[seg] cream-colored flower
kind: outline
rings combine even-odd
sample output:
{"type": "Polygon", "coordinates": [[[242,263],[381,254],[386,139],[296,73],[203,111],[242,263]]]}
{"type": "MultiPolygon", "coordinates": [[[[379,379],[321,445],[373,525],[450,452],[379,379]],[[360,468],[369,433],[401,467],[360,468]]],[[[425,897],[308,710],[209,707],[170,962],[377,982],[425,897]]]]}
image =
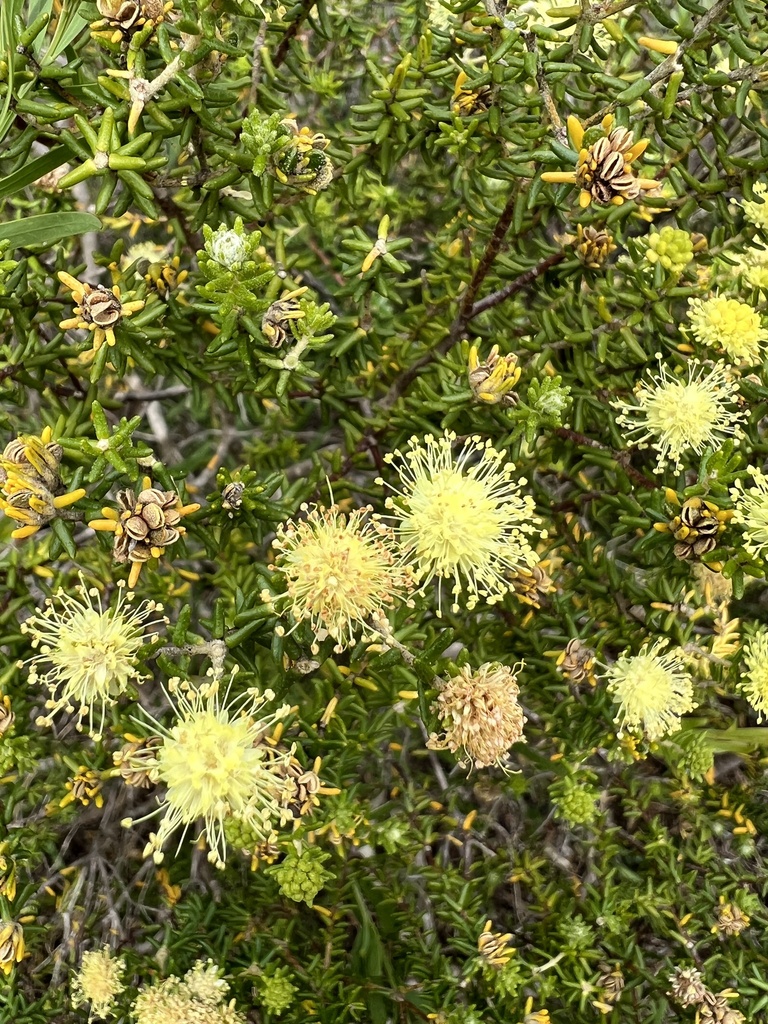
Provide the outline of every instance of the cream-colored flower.
{"type": "Polygon", "coordinates": [[[476,669],[466,666],[440,691],[433,709],[440,719],[444,729],[443,735],[431,734],[428,743],[429,749],[447,749],[460,755],[462,764],[468,762],[477,769],[494,765],[502,767],[512,744],[524,741],[523,728],[526,719],[518,700],[519,690],[516,673],[523,665],[518,665],[513,669],[498,663],[487,663],[476,669]]]}
{"type": "Polygon", "coordinates": [[[635,389],[633,402],[617,401],[610,403],[621,412],[616,418],[617,423],[627,428],[628,438],[640,448],[652,447],[658,452],[657,467],[660,472],[668,463],[682,469],[682,456],[689,452],[700,455],[707,446],[715,446],[726,436],[740,437],[745,413],[731,408],[739,386],[724,363],[717,363],[709,369],[691,359],[686,380],[670,373],[662,362],[658,374],[649,373],[649,380],[640,380],[635,389]]]}
{"type": "Polygon", "coordinates": [[[230,986],[219,977],[219,970],[209,959],[206,963],[200,961],[181,979],[173,975],[153,986],[144,988],[139,994],[133,1006],[134,1024],[244,1024],[245,1018],[236,1008],[234,999],[224,1002],[230,986]]]}
{"type": "MultiPolygon", "coordinates": [[[[394,533],[373,514],[370,505],[344,515],[336,504],[327,509],[305,506],[301,507],[307,518],[278,525],[273,546],[278,553],[275,567],[285,578],[287,594],[275,598],[265,591],[262,599],[278,606],[284,602],[297,622],[308,620],[317,642],[329,637],[336,641],[335,650],[339,652],[354,644],[356,634],[372,615],[377,615],[401,602],[409,603],[414,581],[411,572],[398,556],[394,533]]],[[[311,648],[316,653],[319,648],[316,641],[311,648]]]]}
{"type": "Polygon", "coordinates": [[[539,561],[526,536],[540,532],[532,497],[519,493],[527,480],[512,481],[515,465],[504,461],[506,455],[478,436],[467,437],[458,454],[454,454],[455,433],[447,432],[441,437],[410,438],[407,451],[385,456],[385,461],[397,470],[402,486],[386,503],[396,521],[396,532],[405,557],[410,559],[424,586],[435,577],[438,581],[438,615],[442,614],[442,580],[452,580],[452,611],[458,611],[457,596],[468,593],[467,608],[473,608],[481,598],[493,604],[513,588],[508,576],[539,561]]]}
{"type": "Polygon", "coordinates": [[[642,731],[650,742],[658,740],[679,730],[681,716],[697,706],[693,699],[693,683],[686,669],[682,652],[676,650],[664,652],[670,641],[663,639],[650,645],[646,643],[638,655],[622,654],[617,661],[607,668],[602,677],[608,682],[607,690],[619,708],[615,722],[620,726],[620,736],[627,732],[642,731]]]}
{"type": "MultiPolygon", "coordinates": [[[[231,817],[242,820],[261,841],[269,841],[276,833],[276,827],[291,818],[287,805],[296,790],[285,774],[294,750],[279,753],[261,741],[276,722],[289,713],[287,703],[260,717],[256,717],[267,702],[274,700],[274,692],[250,689],[232,700],[221,700],[217,681],[198,687],[175,678],[168,684],[168,695],[176,714],[176,721],[168,730],[152,719],[156,732],[163,740],[161,746],[142,751],[136,767],[149,773],[151,780],[167,787],[159,809],[146,817],[162,814],[160,828],[152,834],[143,854],[160,863],[164,857],[162,849],[169,835],[181,827],[183,836],[196,821],[203,821],[202,833],[209,848],[208,859],[221,868],[226,860],[225,822],[231,817]]],[[[128,828],[135,823],[127,818],[123,823],[128,828]]]]}
{"type": "Polygon", "coordinates": [[[763,327],[760,314],[746,302],[722,296],[713,296],[707,299],[690,298],[688,314],[691,332],[699,343],[724,351],[730,359],[737,362],[746,361],[754,362],[760,359],[761,347],[768,338],[768,330],[763,327]]]}
{"type": "Polygon", "coordinates": [[[749,553],[759,557],[765,557],[768,550],[768,478],[757,467],[749,470],[755,485],[748,488],[742,480],[738,480],[729,493],[734,504],[733,522],[742,526],[744,532],[743,539],[744,546],[749,553]]]}
{"type": "Polygon", "coordinates": [[[87,587],[82,576],[74,596],[60,588],[44,607],[21,624],[21,631],[31,637],[31,645],[40,652],[19,666],[30,665],[28,679],[31,684],[42,683],[51,694],[46,706],[48,713],[37,720],[37,725],[50,725],[55,714],[62,710],[78,714],[78,729],[83,729],[86,718],[90,736],[98,739],[102,734],[106,712],[117,700],[142,679],[136,660],[138,653],[147,640],[144,632],[165,619],[146,620],[149,615],[162,610],[161,605],[147,600],[135,607],[129,606],[134,594],[124,592],[122,583],[118,584],[117,599],[113,607],[104,605],[97,587],[87,587]],[[99,725],[94,728],[95,716],[99,725]]]}
{"type": "Polygon", "coordinates": [[[755,196],[763,200],[761,203],[745,200],[741,204],[743,208],[745,216],[751,223],[760,228],[768,229],[768,184],[762,182],[754,183],[752,190],[755,196]]]}
{"type": "Polygon", "coordinates": [[[83,1003],[90,1003],[89,1022],[95,1017],[102,1018],[114,1014],[114,1000],[126,988],[122,980],[125,969],[124,963],[121,958],[113,959],[109,947],[105,945],[101,950],[84,952],[80,969],[72,980],[72,1003],[75,1008],[83,1003]]]}
{"type": "Polygon", "coordinates": [[[739,688],[749,703],[756,712],[758,724],[768,717],[768,629],[762,627],[745,644],[743,654],[746,671],[742,674],[739,684],[739,688]]]}
{"type": "Polygon", "coordinates": [[[733,254],[737,264],[729,268],[733,274],[739,275],[752,287],[768,293],[768,248],[759,248],[751,245],[740,254],[733,254]]]}

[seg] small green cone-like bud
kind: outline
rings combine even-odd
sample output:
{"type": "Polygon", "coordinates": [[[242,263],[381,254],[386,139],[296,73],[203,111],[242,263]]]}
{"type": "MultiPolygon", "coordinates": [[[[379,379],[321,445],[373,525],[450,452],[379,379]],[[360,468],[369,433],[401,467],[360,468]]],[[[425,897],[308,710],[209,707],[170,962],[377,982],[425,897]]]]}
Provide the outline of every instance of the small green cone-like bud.
{"type": "Polygon", "coordinates": [[[335,876],[323,867],[323,863],[331,856],[316,847],[308,847],[300,853],[291,851],[280,865],[270,871],[278,881],[282,895],[296,902],[304,901],[311,906],[317,895],[328,881],[335,876]]]}

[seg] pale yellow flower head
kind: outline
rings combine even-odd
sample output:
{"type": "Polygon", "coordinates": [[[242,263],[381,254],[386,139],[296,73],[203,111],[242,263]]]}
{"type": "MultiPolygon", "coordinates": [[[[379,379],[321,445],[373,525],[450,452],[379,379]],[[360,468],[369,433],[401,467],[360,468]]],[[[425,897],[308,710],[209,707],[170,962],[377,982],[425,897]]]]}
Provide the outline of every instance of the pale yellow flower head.
{"type": "MultiPolygon", "coordinates": [[[[354,644],[356,634],[372,615],[379,615],[401,601],[408,603],[414,584],[412,574],[399,556],[393,530],[382,523],[369,506],[345,515],[337,505],[324,509],[302,505],[301,510],[307,514],[305,519],[279,525],[273,545],[277,552],[276,567],[284,576],[287,594],[275,599],[266,591],[263,598],[279,606],[282,601],[287,606],[296,622],[308,621],[318,642],[330,637],[336,641],[335,651],[340,652],[354,644]]],[[[319,648],[315,642],[311,649],[316,652],[319,648]]]]}
{"type": "Polygon", "coordinates": [[[768,478],[757,467],[749,470],[755,485],[748,488],[742,480],[738,480],[729,493],[734,504],[733,522],[742,526],[744,532],[743,545],[749,553],[763,558],[768,552],[768,478]]]}
{"type": "Polygon", "coordinates": [[[126,968],[121,958],[113,959],[109,947],[105,945],[101,950],[84,952],[80,969],[75,975],[71,982],[72,996],[72,1005],[76,1007],[84,1003],[90,1004],[89,1021],[114,1014],[114,1000],[126,989],[122,979],[126,968]]]}
{"type": "Polygon", "coordinates": [[[476,768],[503,766],[510,747],[515,743],[524,741],[523,729],[526,719],[518,700],[517,672],[523,664],[516,665],[514,669],[498,663],[486,663],[476,670],[465,664],[460,671],[439,693],[432,710],[440,717],[444,730],[443,735],[431,734],[428,743],[430,749],[447,749],[460,755],[462,765],[467,763],[476,768]]]}
{"type": "Polygon", "coordinates": [[[477,436],[468,437],[458,453],[454,454],[455,433],[447,432],[441,437],[410,438],[407,451],[385,456],[385,461],[396,469],[402,485],[386,503],[396,521],[396,532],[405,556],[410,559],[424,587],[431,579],[438,579],[438,614],[442,613],[442,580],[452,580],[452,611],[458,611],[458,595],[467,593],[466,605],[471,610],[481,598],[493,604],[513,587],[508,575],[539,561],[526,536],[540,533],[533,497],[519,493],[527,480],[512,481],[515,465],[505,461],[505,454],[477,436]]]}
{"type": "Polygon", "coordinates": [[[699,343],[721,350],[734,362],[748,361],[753,362],[760,360],[761,347],[768,338],[768,331],[763,326],[760,314],[748,303],[722,296],[714,296],[707,299],[690,298],[688,314],[691,332],[699,343]]]}
{"type": "MultiPolygon", "coordinates": [[[[217,681],[198,688],[178,679],[171,679],[168,686],[168,694],[176,714],[176,722],[168,730],[152,720],[163,742],[147,754],[145,749],[137,764],[155,782],[165,786],[166,791],[156,814],[163,814],[157,833],[152,833],[143,855],[152,855],[157,864],[163,860],[162,848],[170,834],[181,827],[182,839],[191,825],[203,820],[202,832],[209,849],[208,859],[219,867],[223,867],[226,857],[225,821],[232,816],[248,826],[260,841],[269,842],[276,834],[276,827],[291,818],[286,806],[296,789],[285,775],[293,750],[279,752],[260,742],[276,723],[288,713],[289,705],[284,705],[267,714],[256,717],[266,703],[274,699],[274,692],[249,689],[229,702],[229,691],[221,701],[217,681]]],[[[122,824],[129,828],[134,822],[127,818],[122,824]]]]}
{"type": "Polygon", "coordinates": [[[737,262],[736,266],[730,268],[733,274],[740,275],[744,281],[752,287],[768,293],[768,248],[759,248],[755,246],[750,246],[741,253],[734,256],[737,262]]]}
{"type": "Polygon", "coordinates": [[[682,469],[682,456],[691,452],[700,455],[706,447],[718,445],[725,436],[740,437],[745,414],[732,408],[734,397],[738,390],[738,382],[730,375],[729,368],[722,362],[708,368],[692,359],[688,365],[687,379],[671,373],[661,361],[658,374],[649,373],[649,380],[642,380],[636,385],[633,402],[617,401],[611,404],[622,412],[616,418],[617,423],[627,428],[628,439],[641,448],[653,447],[658,453],[657,468],[660,472],[668,464],[682,469]]]}
{"type": "Polygon", "coordinates": [[[739,689],[757,714],[758,724],[768,717],[768,629],[762,627],[745,644],[743,653],[744,665],[746,671],[742,673],[739,685],[739,689]]]}
{"type": "Polygon", "coordinates": [[[622,654],[616,662],[607,668],[602,678],[606,680],[608,692],[619,707],[615,722],[620,726],[619,737],[628,732],[643,732],[649,741],[655,741],[679,731],[681,716],[697,706],[693,699],[693,683],[686,669],[682,653],[678,650],[664,652],[669,640],[663,639],[650,645],[646,643],[638,655],[622,654]]]}
{"type": "Polygon", "coordinates": [[[171,976],[157,984],[143,989],[139,994],[133,1006],[134,1024],[244,1024],[244,1016],[236,1009],[234,1000],[224,1002],[230,986],[219,977],[219,969],[210,960],[205,963],[200,961],[181,979],[171,976]]]}
{"type": "Polygon", "coordinates": [[[42,610],[35,613],[21,625],[21,631],[31,637],[31,645],[40,652],[19,667],[29,666],[28,682],[44,684],[51,695],[45,706],[49,714],[38,719],[38,725],[50,725],[54,714],[62,710],[78,714],[78,729],[83,729],[86,718],[89,735],[99,739],[103,729],[106,710],[142,678],[136,663],[137,654],[148,639],[144,631],[164,619],[147,620],[148,615],[162,610],[161,606],[149,600],[131,608],[132,593],[125,593],[122,583],[118,584],[117,598],[113,606],[105,606],[98,588],[87,587],[82,577],[73,595],[59,589],[42,610]]]}
{"type": "Polygon", "coordinates": [[[745,200],[741,204],[743,208],[745,216],[751,223],[760,228],[768,229],[768,184],[764,183],[755,183],[752,190],[754,194],[762,199],[762,203],[745,200]]]}

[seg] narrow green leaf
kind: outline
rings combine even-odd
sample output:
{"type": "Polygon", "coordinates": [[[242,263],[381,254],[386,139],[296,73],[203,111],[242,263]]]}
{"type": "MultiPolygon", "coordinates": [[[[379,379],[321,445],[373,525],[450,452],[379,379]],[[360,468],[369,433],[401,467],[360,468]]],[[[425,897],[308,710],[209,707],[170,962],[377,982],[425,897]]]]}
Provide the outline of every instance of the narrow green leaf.
{"type": "Polygon", "coordinates": [[[27,248],[31,246],[47,246],[66,238],[90,231],[95,231],[101,228],[101,221],[92,214],[77,212],[65,212],[39,215],[0,225],[0,239],[7,239],[13,248],[27,248]]]}
{"type": "Polygon", "coordinates": [[[56,146],[47,153],[11,174],[0,179],[0,199],[15,194],[29,184],[65,163],[70,154],[65,146],[56,146]]]}

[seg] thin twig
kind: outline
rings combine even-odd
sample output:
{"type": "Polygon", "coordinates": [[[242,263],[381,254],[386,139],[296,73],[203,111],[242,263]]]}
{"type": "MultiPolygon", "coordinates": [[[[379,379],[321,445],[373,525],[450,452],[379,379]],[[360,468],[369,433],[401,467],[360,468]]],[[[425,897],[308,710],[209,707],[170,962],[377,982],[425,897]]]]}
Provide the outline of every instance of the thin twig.
{"type": "Polygon", "coordinates": [[[265,42],[268,24],[265,18],[261,25],[254,41],[252,60],[251,86],[249,92],[248,101],[250,108],[256,105],[262,69],[261,49],[265,42]]]}
{"type": "Polygon", "coordinates": [[[563,250],[552,254],[536,266],[530,269],[497,291],[490,294],[473,305],[470,316],[470,320],[488,309],[492,308],[518,292],[525,289],[550,269],[564,260],[567,256],[563,250]]]}
{"type": "Polygon", "coordinates": [[[536,75],[538,87],[550,121],[556,132],[562,129],[562,123],[554,103],[545,75],[536,37],[532,32],[523,32],[522,36],[527,50],[536,56],[536,75]]]}

